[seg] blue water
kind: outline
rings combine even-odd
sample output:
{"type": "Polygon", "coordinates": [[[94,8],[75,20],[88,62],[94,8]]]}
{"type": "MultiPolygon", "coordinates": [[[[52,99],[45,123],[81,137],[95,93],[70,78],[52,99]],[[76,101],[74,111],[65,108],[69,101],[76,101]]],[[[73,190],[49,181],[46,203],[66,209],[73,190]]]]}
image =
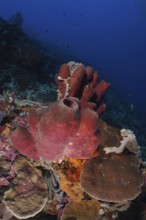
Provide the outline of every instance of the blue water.
{"type": "Polygon", "coordinates": [[[114,88],[118,90],[129,104],[133,104],[142,117],[146,119],[146,96],[145,92],[146,78],[146,5],[145,0],[73,0],[0,0],[0,16],[5,19],[8,19],[18,11],[22,14],[24,20],[23,29],[31,36],[39,40],[45,45],[49,44],[63,52],[71,56],[75,57],[76,61],[80,61],[87,65],[90,65],[99,70],[101,77],[110,82],[114,88]]]}

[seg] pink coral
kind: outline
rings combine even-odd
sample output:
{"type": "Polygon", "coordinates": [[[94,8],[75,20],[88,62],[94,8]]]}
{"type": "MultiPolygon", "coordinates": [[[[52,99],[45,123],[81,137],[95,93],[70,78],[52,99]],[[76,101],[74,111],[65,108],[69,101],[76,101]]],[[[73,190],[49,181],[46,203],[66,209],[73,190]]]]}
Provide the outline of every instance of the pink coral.
{"type": "Polygon", "coordinates": [[[100,137],[97,131],[98,120],[98,116],[96,112],[90,109],[80,110],[80,104],[78,98],[69,97],[60,100],[51,104],[45,109],[40,108],[31,110],[29,114],[28,121],[29,127],[19,127],[13,131],[11,137],[13,145],[17,149],[23,154],[37,161],[42,158],[48,161],[57,161],[66,157],[78,158],[82,159],[86,159],[91,157],[99,145],[100,137]]]}

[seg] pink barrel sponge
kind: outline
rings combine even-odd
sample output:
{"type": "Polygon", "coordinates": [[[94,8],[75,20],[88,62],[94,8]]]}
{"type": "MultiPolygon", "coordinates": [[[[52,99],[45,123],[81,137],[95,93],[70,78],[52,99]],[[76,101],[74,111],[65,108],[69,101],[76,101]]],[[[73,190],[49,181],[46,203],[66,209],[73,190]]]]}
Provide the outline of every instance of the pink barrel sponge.
{"type": "Polygon", "coordinates": [[[98,114],[94,111],[90,109],[86,109],[82,110],[80,108],[79,99],[72,97],[68,97],[52,103],[45,109],[40,108],[31,110],[28,117],[28,128],[24,127],[18,127],[12,132],[11,139],[14,146],[19,152],[31,158],[36,161],[40,160],[41,158],[47,161],[57,161],[61,160],[65,157],[68,157],[82,159],[87,159],[91,157],[97,148],[99,144],[100,140],[100,136],[97,131],[98,125],[98,114]]]}

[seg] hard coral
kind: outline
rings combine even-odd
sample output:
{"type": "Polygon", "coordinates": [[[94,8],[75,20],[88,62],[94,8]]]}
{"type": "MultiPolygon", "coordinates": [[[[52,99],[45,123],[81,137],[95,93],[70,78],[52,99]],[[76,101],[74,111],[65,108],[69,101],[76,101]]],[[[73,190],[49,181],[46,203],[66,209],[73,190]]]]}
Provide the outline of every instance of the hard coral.
{"type": "Polygon", "coordinates": [[[141,173],[139,169],[140,163],[138,159],[134,155],[130,154],[108,154],[100,153],[99,156],[86,161],[84,165],[83,169],[81,173],[81,185],[90,196],[99,200],[107,202],[119,203],[123,203],[127,201],[135,199],[139,195],[141,191],[141,187],[143,184],[143,178],[141,173]]]}
{"type": "Polygon", "coordinates": [[[63,216],[62,216],[61,220],[89,220],[89,219],[93,220],[97,220],[98,213],[100,208],[100,205],[98,201],[92,200],[83,200],[80,202],[71,202],[68,204],[66,206],[63,212],[63,216]]]}
{"type": "Polygon", "coordinates": [[[85,159],[90,158],[99,145],[100,137],[97,131],[98,119],[97,113],[90,109],[80,110],[80,106],[78,98],[69,97],[60,100],[51,104],[45,109],[41,109],[41,108],[30,111],[28,119],[29,128],[25,127],[18,127],[12,134],[11,138],[14,145],[21,153],[37,161],[41,158],[45,159],[47,161],[57,161],[62,159],[65,157],[70,157],[74,158],[85,159]]]}
{"type": "Polygon", "coordinates": [[[130,207],[130,202],[135,199],[141,193],[142,187],[144,183],[143,176],[141,170],[141,161],[139,158],[139,147],[137,143],[136,138],[132,131],[124,129],[120,131],[115,128],[110,126],[101,120],[98,120],[98,128],[100,131],[101,138],[100,145],[98,149],[98,155],[85,161],[82,168],[80,176],[80,183],[83,188],[88,195],[92,198],[99,200],[103,209],[103,214],[105,218],[105,212],[122,211],[126,210],[130,207]]]}
{"type": "Polygon", "coordinates": [[[109,88],[110,84],[103,80],[99,82],[99,77],[98,73],[94,71],[91,67],[86,67],[81,63],[76,63],[71,61],[70,63],[64,64],[60,67],[59,73],[56,76],[56,81],[58,85],[58,99],[59,99],[70,96],[80,98],[81,108],[88,108],[95,109],[100,113],[105,110],[105,103],[103,106],[103,102],[101,105],[101,100],[103,96],[107,90],[109,88]]]}
{"type": "Polygon", "coordinates": [[[41,171],[36,168],[34,168],[26,158],[20,158],[22,157],[18,158],[17,158],[14,164],[17,175],[15,179],[13,181],[11,187],[8,191],[5,192],[4,196],[3,201],[7,209],[16,217],[20,219],[26,219],[30,217],[34,216],[41,211],[44,207],[48,199],[47,186],[43,178],[41,171]]]}

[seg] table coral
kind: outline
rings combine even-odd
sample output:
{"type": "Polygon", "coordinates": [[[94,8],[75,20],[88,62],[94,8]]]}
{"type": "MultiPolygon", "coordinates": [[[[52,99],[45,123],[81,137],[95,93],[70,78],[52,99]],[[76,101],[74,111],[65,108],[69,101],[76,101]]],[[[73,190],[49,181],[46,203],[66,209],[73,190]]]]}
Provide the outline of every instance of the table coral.
{"type": "Polygon", "coordinates": [[[47,201],[48,197],[47,190],[47,186],[40,171],[32,166],[29,162],[29,161],[24,158],[17,158],[14,165],[16,170],[17,175],[15,179],[13,181],[10,190],[6,191],[4,195],[3,201],[6,207],[12,214],[13,215],[20,219],[25,219],[31,217],[35,215],[43,209],[47,201]]]}
{"type": "Polygon", "coordinates": [[[85,162],[81,175],[81,185],[90,196],[97,199],[102,201],[113,202],[123,202],[135,199],[139,195],[141,191],[141,187],[143,184],[143,178],[139,170],[140,165],[139,161],[135,156],[131,155],[121,154],[123,155],[110,154],[108,155],[100,154],[100,156],[91,159],[85,162]]]}
{"type": "Polygon", "coordinates": [[[98,213],[100,209],[100,203],[98,201],[94,200],[83,200],[79,202],[71,202],[68,204],[66,206],[63,212],[63,214],[61,218],[61,220],[68,220],[72,219],[77,220],[89,220],[89,219],[93,220],[97,220],[98,213]]]}

